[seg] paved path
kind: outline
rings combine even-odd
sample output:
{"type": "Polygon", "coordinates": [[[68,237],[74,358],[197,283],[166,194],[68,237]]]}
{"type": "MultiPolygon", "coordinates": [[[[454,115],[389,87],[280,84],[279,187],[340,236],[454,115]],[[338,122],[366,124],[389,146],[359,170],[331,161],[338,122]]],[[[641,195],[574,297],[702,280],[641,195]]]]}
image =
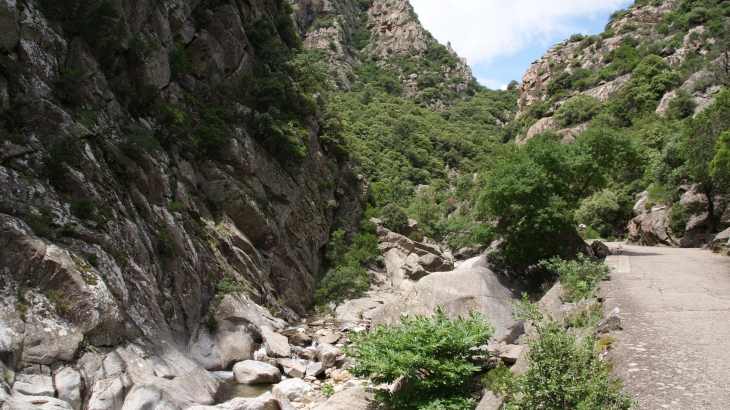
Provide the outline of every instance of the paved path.
{"type": "MultiPolygon", "coordinates": [[[[638,401],[643,409],[672,409],[683,410],[706,409],[730,410],[730,258],[719,256],[705,250],[644,247],[623,245],[621,254],[608,256],[607,263],[616,267],[611,281],[601,283],[598,295],[605,299],[605,306],[608,312],[616,306],[620,308],[624,330],[613,334],[618,340],[609,356],[614,366],[613,373],[624,381],[633,399],[638,401]]],[[[614,250],[620,244],[608,244],[614,250]]]]}

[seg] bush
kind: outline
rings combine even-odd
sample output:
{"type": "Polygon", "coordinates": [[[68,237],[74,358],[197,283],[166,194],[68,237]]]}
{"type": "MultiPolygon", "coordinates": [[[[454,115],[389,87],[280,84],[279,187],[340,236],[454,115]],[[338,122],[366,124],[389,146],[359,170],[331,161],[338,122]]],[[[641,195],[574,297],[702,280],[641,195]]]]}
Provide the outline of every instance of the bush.
{"type": "Polygon", "coordinates": [[[36,235],[40,237],[50,238],[54,238],[54,231],[52,227],[54,216],[50,208],[44,206],[40,206],[37,213],[32,212],[26,215],[23,219],[24,221],[34,233],[36,235]]]}
{"type": "Polygon", "coordinates": [[[506,403],[509,409],[521,410],[544,409],[621,410],[629,410],[633,404],[627,394],[622,392],[622,384],[611,380],[607,364],[599,360],[595,343],[593,337],[589,336],[579,339],[571,332],[567,332],[562,325],[550,318],[546,318],[538,311],[536,306],[524,300],[518,314],[521,319],[529,320],[535,325],[539,337],[527,340],[531,350],[525,356],[528,366],[526,372],[508,383],[508,388],[501,390],[507,393],[506,403]]]}
{"type": "Polygon", "coordinates": [[[351,335],[353,345],[345,350],[358,364],[350,372],[361,377],[370,377],[374,385],[389,384],[403,377],[400,389],[392,393],[386,389],[377,389],[375,397],[378,402],[404,409],[434,409],[462,410],[469,407],[474,400],[467,396],[466,384],[489,354],[485,350],[473,347],[487,344],[494,330],[483,315],[472,311],[468,317],[448,318],[440,306],[430,318],[420,314],[413,317],[401,316],[402,326],[378,326],[372,333],[364,332],[351,335]]]}
{"type": "Polygon", "coordinates": [[[676,119],[684,119],[694,114],[697,104],[691,94],[686,91],[679,89],[677,92],[678,96],[670,101],[667,111],[668,117],[676,119]]]}
{"type": "Polygon", "coordinates": [[[594,117],[601,112],[602,106],[601,101],[597,98],[583,94],[579,94],[564,103],[555,113],[554,120],[561,128],[565,128],[585,122],[589,121],[594,117]]]}
{"type": "Polygon", "coordinates": [[[192,69],[192,63],[188,60],[185,48],[179,44],[173,47],[168,53],[169,61],[170,62],[171,78],[178,81],[186,74],[192,69]]]}
{"type": "Polygon", "coordinates": [[[162,256],[168,256],[175,255],[179,253],[179,248],[176,242],[170,233],[166,231],[164,231],[155,236],[155,240],[159,254],[162,256]]]}
{"type": "Polygon", "coordinates": [[[398,205],[394,203],[390,203],[382,208],[381,212],[382,214],[382,222],[385,227],[393,231],[398,232],[404,227],[408,224],[408,218],[406,213],[404,209],[398,205]]]}
{"type": "Polygon", "coordinates": [[[352,39],[353,45],[356,49],[360,50],[367,46],[371,36],[370,30],[362,29],[358,29],[353,32],[352,39]]]}
{"type": "Polygon", "coordinates": [[[85,71],[78,69],[67,69],[63,68],[60,71],[59,77],[54,80],[53,83],[63,96],[63,101],[73,106],[80,106],[83,102],[83,96],[81,92],[84,83],[85,71]]]}
{"type": "Polygon", "coordinates": [[[368,290],[371,283],[366,270],[358,266],[346,265],[342,265],[329,270],[324,277],[318,284],[314,296],[315,303],[319,305],[326,304],[332,302],[338,304],[345,300],[360,297],[364,292],[368,290]]]}
{"type": "Polygon", "coordinates": [[[95,203],[91,199],[87,198],[83,198],[81,199],[75,200],[70,203],[70,212],[75,216],[80,219],[91,219],[95,214],[97,209],[95,203]]]}
{"type": "Polygon", "coordinates": [[[601,236],[606,237],[612,234],[613,223],[618,216],[620,210],[619,199],[615,193],[609,190],[603,190],[582,201],[580,208],[576,212],[576,219],[578,223],[583,223],[596,230],[601,236]]]}
{"type": "Polygon", "coordinates": [[[562,299],[567,302],[573,302],[594,297],[594,289],[597,283],[601,281],[610,279],[611,268],[603,263],[594,263],[579,254],[577,260],[565,260],[555,257],[547,261],[541,261],[540,264],[555,274],[559,276],[564,289],[565,293],[562,299]]]}
{"type": "Polygon", "coordinates": [[[232,293],[240,293],[246,290],[244,286],[240,285],[233,270],[228,270],[223,277],[216,287],[218,292],[218,297],[221,298],[227,294],[232,293]]]}

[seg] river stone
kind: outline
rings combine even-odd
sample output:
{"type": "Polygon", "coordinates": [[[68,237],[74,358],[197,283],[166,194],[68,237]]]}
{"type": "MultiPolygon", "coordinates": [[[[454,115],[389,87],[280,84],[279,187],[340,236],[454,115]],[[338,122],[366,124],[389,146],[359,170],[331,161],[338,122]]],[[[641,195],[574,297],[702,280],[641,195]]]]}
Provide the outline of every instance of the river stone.
{"type": "Polygon", "coordinates": [[[319,362],[313,362],[308,365],[306,371],[306,376],[309,376],[316,377],[324,373],[325,369],[323,363],[319,362]]]}
{"type": "Polygon", "coordinates": [[[360,410],[373,409],[377,408],[377,403],[373,402],[374,394],[373,389],[361,386],[357,386],[336,393],[322,404],[314,408],[314,410],[360,410]]]}
{"type": "Polygon", "coordinates": [[[339,341],[340,337],[338,334],[333,333],[327,335],[319,336],[317,340],[319,344],[330,344],[334,345],[335,344],[339,341]]]}
{"type": "Polygon", "coordinates": [[[609,249],[602,241],[594,240],[590,246],[594,256],[599,259],[605,259],[610,253],[609,249]]]}
{"type": "Polygon", "coordinates": [[[280,394],[284,396],[289,400],[293,402],[300,402],[309,391],[311,391],[311,386],[306,382],[298,378],[284,380],[275,385],[272,390],[277,398],[280,394]]]}
{"type": "Polygon", "coordinates": [[[263,327],[261,330],[261,334],[264,341],[264,345],[268,356],[282,358],[287,358],[291,356],[291,347],[286,337],[274,332],[274,331],[267,327],[263,327]]]}
{"type": "Polygon", "coordinates": [[[237,363],[233,368],[233,373],[236,381],[241,384],[269,384],[278,383],[281,379],[281,374],[278,368],[269,364],[251,360],[248,360],[237,363]]]}
{"type": "Polygon", "coordinates": [[[213,406],[197,406],[189,407],[188,410],[212,410],[216,409],[223,410],[280,410],[280,407],[275,396],[271,393],[267,393],[255,398],[235,398],[229,401],[213,406]]]}
{"type": "Polygon", "coordinates": [[[304,377],[306,373],[307,368],[305,364],[298,360],[294,359],[278,359],[277,362],[282,368],[285,374],[294,378],[300,379],[304,377]]]}
{"type": "Polygon", "coordinates": [[[322,344],[317,346],[316,355],[317,359],[321,362],[325,369],[331,368],[335,366],[337,357],[343,354],[341,350],[331,345],[327,344],[322,344]]]}
{"type": "Polygon", "coordinates": [[[59,399],[68,402],[75,410],[79,410],[81,408],[82,400],[80,391],[81,381],[81,376],[79,372],[70,367],[65,367],[54,376],[54,380],[59,399]]]}

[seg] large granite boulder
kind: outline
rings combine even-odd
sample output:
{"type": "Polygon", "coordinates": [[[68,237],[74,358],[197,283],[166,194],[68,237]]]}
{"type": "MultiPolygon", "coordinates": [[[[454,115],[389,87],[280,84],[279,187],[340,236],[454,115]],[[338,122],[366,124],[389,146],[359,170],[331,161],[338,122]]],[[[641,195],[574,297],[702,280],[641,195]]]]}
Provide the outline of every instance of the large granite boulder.
{"type": "Polygon", "coordinates": [[[278,368],[270,364],[262,362],[250,360],[245,361],[234,364],[233,371],[234,377],[237,382],[241,384],[271,384],[278,383],[281,379],[281,373],[278,368]]]}
{"type": "Polygon", "coordinates": [[[430,315],[441,305],[449,317],[466,316],[472,310],[482,313],[496,328],[495,339],[500,340],[507,336],[517,324],[511,317],[513,311],[509,304],[512,301],[519,299],[519,295],[500,280],[496,274],[487,268],[486,257],[482,256],[465,262],[455,271],[433,273],[416,282],[410,290],[404,293],[395,301],[387,304],[373,313],[372,320],[374,325],[382,324],[393,325],[400,325],[400,316],[405,314],[412,315],[421,314],[430,315]]]}
{"type": "Polygon", "coordinates": [[[647,246],[655,246],[659,245],[670,246],[678,245],[678,241],[674,236],[669,227],[668,207],[665,205],[647,206],[648,200],[648,192],[644,191],[636,197],[637,201],[633,209],[635,217],[629,223],[629,242],[641,244],[647,246]]]}

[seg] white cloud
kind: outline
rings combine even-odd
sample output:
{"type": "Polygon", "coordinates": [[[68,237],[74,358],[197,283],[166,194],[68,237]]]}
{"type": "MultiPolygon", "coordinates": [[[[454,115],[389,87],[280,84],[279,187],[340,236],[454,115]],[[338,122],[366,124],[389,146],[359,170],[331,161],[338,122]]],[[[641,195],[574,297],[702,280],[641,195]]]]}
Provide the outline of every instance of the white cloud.
{"type": "Polygon", "coordinates": [[[580,30],[571,24],[572,19],[595,16],[600,13],[612,12],[626,5],[627,0],[445,0],[410,0],[423,25],[442,43],[450,41],[454,49],[462,56],[467,58],[470,64],[490,64],[496,57],[514,54],[534,44],[548,47],[547,38],[557,35],[568,36],[580,30]]]}
{"type": "Polygon", "coordinates": [[[499,89],[506,90],[508,86],[508,85],[498,80],[496,80],[485,78],[477,78],[477,82],[482,85],[489,88],[494,90],[499,89]]]}

